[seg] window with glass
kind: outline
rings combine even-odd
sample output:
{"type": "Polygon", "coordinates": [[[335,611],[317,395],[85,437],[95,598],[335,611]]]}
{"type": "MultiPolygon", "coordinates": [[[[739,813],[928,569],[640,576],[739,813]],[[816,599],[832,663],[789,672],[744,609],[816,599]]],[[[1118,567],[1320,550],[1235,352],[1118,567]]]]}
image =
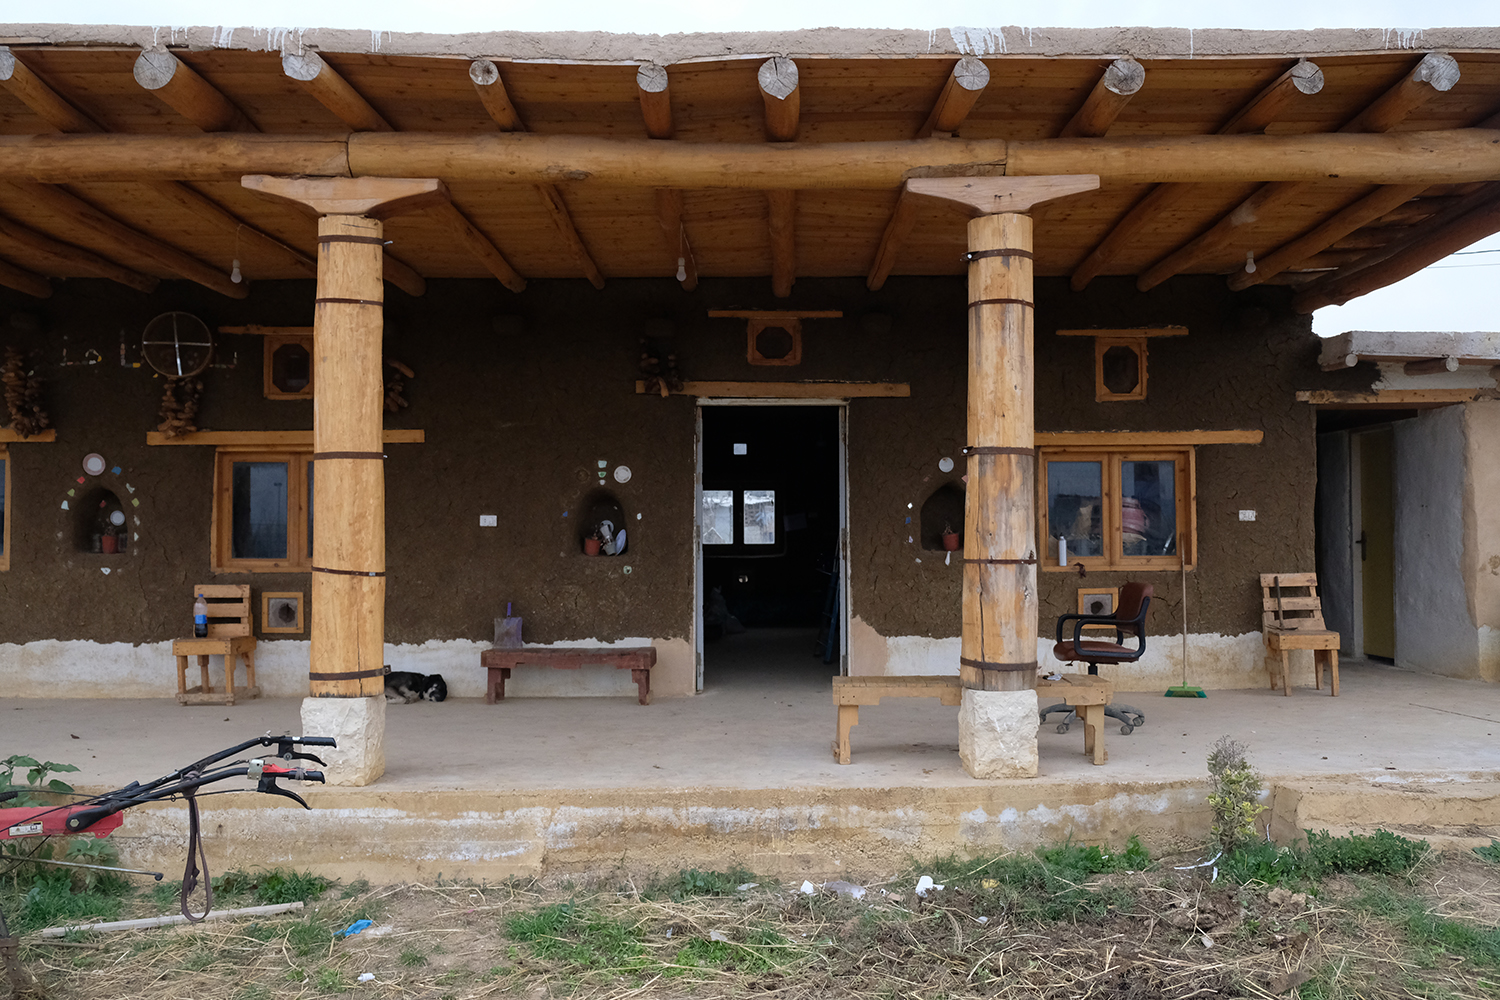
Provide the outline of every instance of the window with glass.
{"type": "Polygon", "coordinates": [[[215,528],[213,567],[217,570],[264,571],[307,570],[311,564],[313,537],[313,463],[308,453],[250,453],[229,451],[217,455],[214,520],[215,528]]]}
{"type": "Polygon", "coordinates": [[[0,571],[8,569],[10,556],[9,530],[10,484],[8,453],[4,448],[0,448],[0,571]]]}
{"type": "Polygon", "coordinates": [[[1039,457],[1041,470],[1039,524],[1043,553],[1040,564],[1043,569],[1071,569],[1079,564],[1089,568],[1179,568],[1185,561],[1189,569],[1193,566],[1194,513],[1189,500],[1193,495],[1194,457],[1192,449],[1157,451],[1075,451],[1042,448],[1039,457]]]}
{"type": "Polygon", "coordinates": [[[734,541],[734,490],[702,490],[700,519],[702,535],[702,544],[707,545],[732,545],[734,541]]]}
{"type": "Polygon", "coordinates": [[[726,490],[706,490],[701,491],[700,526],[702,544],[706,546],[738,546],[775,547],[778,541],[777,532],[776,491],[764,489],[726,490]]]}

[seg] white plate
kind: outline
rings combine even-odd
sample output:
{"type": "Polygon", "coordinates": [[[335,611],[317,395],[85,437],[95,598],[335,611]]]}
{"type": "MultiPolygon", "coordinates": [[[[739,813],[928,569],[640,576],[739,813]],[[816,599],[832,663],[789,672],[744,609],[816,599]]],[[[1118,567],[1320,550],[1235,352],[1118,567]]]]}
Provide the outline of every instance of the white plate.
{"type": "Polygon", "coordinates": [[[97,476],[103,473],[107,466],[106,460],[99,453],[90,453],[84,457],[82,465],[85,472],[90,475],[97,476]]]}
{"type": "Polygon", "coordinates": [[[632,476],[631,470],[628,466],[620,465],[615,467],[613,474],[615,480],[619,483],[623,484],[629,482],[632,476]]]}

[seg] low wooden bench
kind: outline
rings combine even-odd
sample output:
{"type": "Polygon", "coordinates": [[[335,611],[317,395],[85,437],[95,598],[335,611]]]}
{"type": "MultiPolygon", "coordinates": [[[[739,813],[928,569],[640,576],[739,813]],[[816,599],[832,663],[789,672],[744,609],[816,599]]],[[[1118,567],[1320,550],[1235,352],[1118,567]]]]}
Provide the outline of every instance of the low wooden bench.
{"type": "Polygon", "coordinates": [[[548,666],[560,669],[578,669],[585,665],[611,665],[618,669],[629,669],[638,688],[638,702],[642,705],[650,705],[650,671],[656,662],[657,652],[654,646],[635,647],[574,648],[530,647],[485,650],[481,654],[481,665],[488,670],[486,702],[492,704],[505,698],[505,683],[514,668],[524,665],[548,666]]]}
{"type": "Polygon", "coordinates": [[[917,676],[862,676],[834,677],[832,688],[833,701],[838,710],[836,739],[832,748],[835,761],[840,764],[851,764],[850,731],[858,722],[859,705],[877,705],[883,697],[938,697],[943,705],[956,706],[962,702],[962,688],[959,678],[953,675],[921,675],[917,676]]]}
{"type": "Polygon", "coordinates": [[[1062,674],[1058,680],[1038,679],[1036,688],[1040,705],[1044,706],[1061,702],[1073,708],[1084,725],[1084,754],[1092,757],[1094,765],[1102,765],[1107,759],[1103,737],[1103,726],[1106,720],[1105,707],[1111,703],[1113,696],[1113,682],[1095,675],[1081,674],[1062,674]]]}

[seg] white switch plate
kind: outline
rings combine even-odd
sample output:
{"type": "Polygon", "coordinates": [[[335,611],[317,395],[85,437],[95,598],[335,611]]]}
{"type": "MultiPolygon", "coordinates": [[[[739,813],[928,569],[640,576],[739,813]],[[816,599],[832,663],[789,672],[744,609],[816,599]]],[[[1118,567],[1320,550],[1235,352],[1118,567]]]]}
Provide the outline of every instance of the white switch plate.
{"type": "Polygon", "coordinates": [[[1252,522],[1256,520],[1256,510],[1239,510],[1238,515],[1240,521],[1248,522],[1252,522]]]}
{"type": "Polygon", "coordinates": [[[481,527],[497,527],[497,515],[493,514],[481,514],[479,517],[479,523],[481,527]]]}
{"type": "Polygon", "coordinates": [[[733,455],[747,455],[748,451],[748,447],[747,443],[733,443],[733,455]]]}

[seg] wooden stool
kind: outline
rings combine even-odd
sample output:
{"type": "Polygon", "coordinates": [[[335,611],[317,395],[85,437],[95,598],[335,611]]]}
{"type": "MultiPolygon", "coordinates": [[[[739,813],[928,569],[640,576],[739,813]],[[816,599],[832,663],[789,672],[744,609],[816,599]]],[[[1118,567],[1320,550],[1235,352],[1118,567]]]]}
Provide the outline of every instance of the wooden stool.
{"type": "Polygon", "coordinates": [[[1084,754],[1091,756],[1095,765],[1102,765],[1108,758],[1104,747],[1103,728],[1106,720],[1105,709],[1113,700],[1113,682],[1095,675],[1081,674],[1062,674],[1059,680],[1038,679],[1036,688],[1039,701],[1055,699],[1073,708],[1084,725],[1084,754]]]}
{"type": "Polygon", "coordinates": [[[256,640],[253,634],[251,603],[251,587],[247,585],[199,585],[193,589],[194,595],[202,594],[209,609],[208,636],[174,640],[173,653],[177,660],[178,676],[177,700],[181,704],[214,704],[235,705],[237,697],[259,698],[260,690],[256,683],[254,660],[256,640]],[[225,683],[223,691],[214,691],[209,676],[209,660],[212,655],[224,656],[225,683]],[[201,686],[188,689],[186,679],[189,656],[196,656],[201,673],[201,686]],[[234,685],[234,673],[237,658],[245,663],[246,684],[237,690],[234,685]]]}

